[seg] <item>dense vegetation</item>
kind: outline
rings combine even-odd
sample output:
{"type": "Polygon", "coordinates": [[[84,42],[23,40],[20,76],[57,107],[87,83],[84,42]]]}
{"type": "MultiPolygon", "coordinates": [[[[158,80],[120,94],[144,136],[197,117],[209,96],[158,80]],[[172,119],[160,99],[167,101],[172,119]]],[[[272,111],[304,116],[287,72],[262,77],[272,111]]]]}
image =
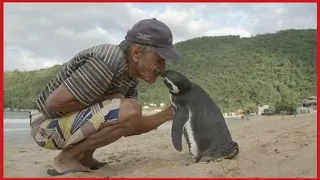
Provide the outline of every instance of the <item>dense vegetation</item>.
{"type": "MultiPolygon", "coordinates": [[[[184,55],[184,59],[175,65],[169,64],[168,68],[177,70],[185,74],[193,81],[199,84],[208,92],[224,111],[235,110],[239,108],[253,109],[258,104],[265,104],[283,106],[299,103],[301,99],[315,94],[316,88],[316,30],[310,29],[308,30],[290,30],[280,31],[276,33],[259,35],[249,38],[241,38],[237,36],[205,37],[201,37],[177,43],[176,46],[184,55]]],[[[51,68],[34,71],[27,71],[23,72],[19,71],[5,72],[4,77],[4,85],[5,107],[14,108],[32,108],[37,95],[48,81],[59,71],[60,65],[57,65],[51,68]]],[[[140,98],[143,102],[150,103],[159,103],[163,102],[168,103],[168,91],[160,79],[155,84],[149,85],[144,82],[140,81],[140,98]]]]}

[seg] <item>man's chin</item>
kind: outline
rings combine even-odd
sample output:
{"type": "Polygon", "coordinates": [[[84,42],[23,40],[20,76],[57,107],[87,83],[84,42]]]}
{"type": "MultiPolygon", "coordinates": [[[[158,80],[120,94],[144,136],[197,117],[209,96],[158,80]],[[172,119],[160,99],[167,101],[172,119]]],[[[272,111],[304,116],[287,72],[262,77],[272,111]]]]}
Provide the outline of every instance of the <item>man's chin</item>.
{"type": "Polygon", "coordinates": [[[144,76],[142,73],[139,78],[143,80],[149,84],[154,84],[155,83],[158,76],[157,74],[155,77],[154,77],[147,75],[144,76]]]}
{"type": "Polygon", "coordinates": [[[156,79],[145,79],[143,80],[149,84],[154,84],[156,81],[156,79]]]}
{"type": "Polygon", "coordinates": [[[140,78],[142,79],[149,84],[154,84],[156,82],[156,78],[152,78],[142,77],[140,78]]]}

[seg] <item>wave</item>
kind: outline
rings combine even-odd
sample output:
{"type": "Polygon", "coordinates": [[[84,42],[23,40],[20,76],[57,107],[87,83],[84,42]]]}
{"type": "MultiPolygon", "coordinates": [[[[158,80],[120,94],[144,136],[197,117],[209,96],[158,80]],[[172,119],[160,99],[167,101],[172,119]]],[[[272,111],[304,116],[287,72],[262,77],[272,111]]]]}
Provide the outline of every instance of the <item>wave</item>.
{"type": "Polygon", "coordinates": [[[4,119],[4,123],[7,124],[29,124],[30,122],[30,120],[28,119],[4,119]]]}
{"type": "Polygon", "coordinates": [[[6,128],[5,127],[4,132],[11,132],[24,131],[30,131],[30,128],[6,128]]]}

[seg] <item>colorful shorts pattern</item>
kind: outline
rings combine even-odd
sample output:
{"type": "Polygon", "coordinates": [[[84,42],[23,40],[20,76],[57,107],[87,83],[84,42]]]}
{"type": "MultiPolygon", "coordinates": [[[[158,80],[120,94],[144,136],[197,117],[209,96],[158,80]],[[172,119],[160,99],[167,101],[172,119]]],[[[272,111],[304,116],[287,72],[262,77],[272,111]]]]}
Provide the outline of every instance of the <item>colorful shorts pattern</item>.
{"type": "Polygon", "coordinates": [[[31,135],[35,141],[39,146],[47,149],[58,150],[69,148],[78,143],[99,130],[104,127],[112,125],[117,123],[117,121],[120,109],[120,105],[121,99],[113,99],[100,102],[96,103],[89,107],[80,111],[73,113],[68,114],[62,117],[53,119],[49,119],[39,118],[39,113],[34,113],[31,117],[31,121],[30,125],[31,131],[31,135]]]}

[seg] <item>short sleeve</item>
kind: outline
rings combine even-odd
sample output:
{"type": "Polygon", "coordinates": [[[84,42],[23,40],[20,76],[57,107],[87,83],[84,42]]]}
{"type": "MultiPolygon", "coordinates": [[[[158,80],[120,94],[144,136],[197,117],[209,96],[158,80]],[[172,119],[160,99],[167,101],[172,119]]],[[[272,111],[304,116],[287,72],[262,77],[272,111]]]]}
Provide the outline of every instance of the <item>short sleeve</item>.
{"type": "Polygon", "coordinates": [[[78,101],[80,103],[85,106],[89,106],[105,92],[109,87],[114,77],[117,70],[111,66],[107,63],[97,58],[91,58],[85,63],[72,73],[72,75],[68,78],[63,83],[70,93],[72,93],[78,101]]]}

